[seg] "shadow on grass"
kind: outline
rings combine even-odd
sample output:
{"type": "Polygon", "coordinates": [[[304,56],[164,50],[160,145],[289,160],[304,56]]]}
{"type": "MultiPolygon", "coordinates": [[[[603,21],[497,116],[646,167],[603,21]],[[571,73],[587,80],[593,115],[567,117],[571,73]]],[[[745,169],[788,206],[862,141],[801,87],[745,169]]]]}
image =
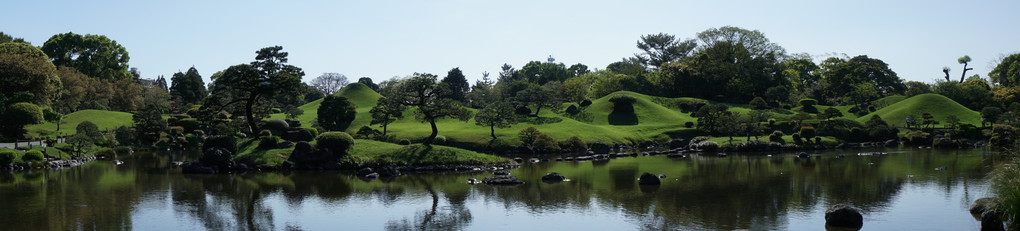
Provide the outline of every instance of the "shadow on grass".
{"type": "Polygon", "coordinates": [[[608,123],[612,125],[636,125],[639,123],[638,118],[635,113],[631,112],[620,112],[614,111],[608,115],[608,123]]]}

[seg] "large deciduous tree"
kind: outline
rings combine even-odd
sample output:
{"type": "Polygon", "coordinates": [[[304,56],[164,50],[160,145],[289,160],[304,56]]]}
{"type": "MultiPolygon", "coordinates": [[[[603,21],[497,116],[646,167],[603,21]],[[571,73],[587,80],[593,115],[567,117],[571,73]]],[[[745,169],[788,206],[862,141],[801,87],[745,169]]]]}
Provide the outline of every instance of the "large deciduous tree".
{"type": "Polygon", "coordinates": [[[348,128],[355,118],[357,113],[355,104],[349,101],[347,97],[335,95],[328,95],[323,100],[317,111],[317,119],[318,125],[329,131],[343,131],[348,128]]]}
{"type": "Polygon", "coordinates": [[[326,95],[331,95],[337,92],[349,83],[348,79],[345,75],[338,73],[324,73],[311,81],[311,85],[326,95]]]}
{"type": "Polygon", "coordinates": [[[259,101],[267,101],[277,96],[281,96],[299,94],[302,86],[300,82],[305,73],[298,67],[286,64],[288,53],[283,51],[281,45],[259,49],[256,53],[256,60],[248,64],[241,64],[232,66],[223,71],[221,76],[214,74],[215,78],[212,91],[212,101],[206,104],[217,104],[222,108],[230,106],[236,103],[240,103],[244,106],[232,114],[243,115],[247,121],[247,133],[257,136],[258,132],[257,119],[261,120],[265,114],[259,113],[259,119],[255,117],[257,103],[264,105],[269,103],[259,101]]]}
{"type": "Polygon", "coordinates": [[[48,105],[59,96],[58,93],[61,87],[61,82],[57,74],[56,67],[51,63],[43,52],[37,48],[26,43],[16,43],[11,42],[0,44],[0,83],[0,93],[10,98],[12,93],[26,91],[31,93],[35,96],[33,102],[42,105],[48,105]]]}
{"type": "Polygon", "coordinates": [[[377,91],[377,93],[380,89],[379,85],[375,84],[371,78],[367,77],[362,77],[358,79],[358,82],[363,84],[365,85],[374,91],[377,91]]]}
{"type": "Polygon", "coordinates": [[[551,81],[562,81],[571,76],[564,64],[560,63],[543,62],[535,61],[531,61],[521,68],[517,73],[522,78],[528,81],[541,85],[551,81]]]}
{"type": "Polygon", "coordinates": [[[57,34],[51,37],[43,44],[42,49],[57,66],[67,66],[74,67],[84,74],[94,77],[114,81],[125,78],[133,78],[133,76],[128,70],[128,62],[130,58],[126,49],[115,41],[103,35],[92,35],[90,34],[82,35],[69,32],[67,33],[57,34]]]}
{"type": "Polygon", "coordinates": [[[843,97],[849,94],[859,84],[868,82],[873,83],[880,97],[896,94],[901,94],[905,91],[906,87],[901,79],[890,69],[886,63],[879,59],[871,58],[865,55],[860,55],[847,60],[840,58],[834,57],[827,59],[820,65],[822,69],[822,77],[826,84],[827,84],[819,95],[826,99],[829,103],[837,103],[841,102],[843,97]]]}
{"type": "Polygon", "coordinates": [[[17,138],[21,138],[24,133],[24,127],[27,125],[40,123],[44,122],[43,113],[41,109],[35,104],[24,102],[10,104],[3,113],[1,126],[3,124],[5,136],[17,138]]]}
{"type": "Polygon", "coordinates": [[[187,73],[178,72],[173,75],[171,79],[170,93],[178,105],[193,104],[201,103],[207,95],[207,91],[201,75],[200,75],[195,67],[191,67],[185,72],[187,73]]]}
{"type": "Polygon", "coordinates": [[[442,118],[456,118],[463,121],[467,121],[470,117],[470,112],[462,107],[460,103],[451,99],[440,97],[448,91],[448,87],[437,82],[437,76],[430,74],[415,73],[412,77],[399,83],[392,91],[387,91],[387,98],[406,106],[417,107],[415,114],[416,118],[424,122],[429,122],[432,130],[431,135],[422,143],[427,145],[431,144],[437,135],[438,131],[436,121],[442,118]]]}
{"type": "Polygon", "coordinates": [[[992,80],[995,83],[1000,86],[1009,87],[1020,85],[1020,52],[1004,57],[1001,61],[988,75],[992,80]]]}

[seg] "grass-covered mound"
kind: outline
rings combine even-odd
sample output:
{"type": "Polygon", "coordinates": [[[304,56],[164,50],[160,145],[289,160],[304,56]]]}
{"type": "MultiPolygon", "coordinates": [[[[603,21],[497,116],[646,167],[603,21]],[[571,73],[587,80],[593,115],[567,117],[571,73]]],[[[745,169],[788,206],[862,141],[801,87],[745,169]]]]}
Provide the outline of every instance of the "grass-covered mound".
{"type": "Polygon", "coordinates": [[[857,118],[857,121],[863,123],[875,115],[879,116],[888,123],[903,127],[906,123],[906,117],[910,115],[920,116],[924,113],[930,113],[937,122],[944,123],[947,115],[956,115],[962,122],[976,125],[980,125],[980,113],[969,109],[958,103],[944,96],[936,94],[922,94],[916,96],[904,99],[894,104],[882,108],[869,114],[857,118]]]}
{"type": "MultiPolygon", "coordinates": [[[[369,125],[371,118],[369,110],[376,105],[378,99],[383,97],[362,83],[351,83],[336,93],[334,94],[346,97],[357,106],[357,116],[348,130],[352,133],[362,126],[369,125]]],[[[298,107],[304,113],[296,118],[303,123],[301,127],[310,128],[313,122],[317,119],[317,112],[323,100],[319,99],[298,107]]],[[[270,119],[284,119],[287,115],[281,113],[271,115],[270,119]]]]}
{"type": "Polygon", "coordinates": [[[402,145],[395,144],[371,140],[366,140],[358,139],[349,156],[343,158],[342,162],[361,166],[400,165],[459,164],[475,165],[496,164],[510,164],[513,162],[503,157],[479,153],[473,151],[457,148],[438,145],[427,146],[422,144],[402,145]]]}
{"type": "MultiPolygon", "coordinates": [[[[352,164],[356,166],[401,165],[458,164],[484,165],[489,164],[507,164],[512,162],[504,158],[463,149],[438,145],[426,146],[420,144],[406,145],[401,145],[371,140],[357,139],[353,148],[348,151],[349,155],[342,160],[345,164],[352,164]]],[[[258,149],[258,139],[248,139],[239,144],[238,153],[233,159],[251,158],[259,165],[265,164],[274,165],[280,165],[293,153],[294,147],[278,149],[258,149]]],[[[315,141],[309,143],[315,144],[315,141]]]]}
{"type": "MultiPolygon", "coordinates": [[[[71,135],[76,133],[76,126],[83,121],[87,120],[95,123],[100,130],[112,130],[121,126],[133,126],[133,118],[131,113],[100,110],[82,110],[65,115],[62,119],[59,132],[61,132],[65,135],[71,135]]],[[[57,135],[59,131],[56,131],[57,125],[55,122],[45,122],[47,123],[25,126],[29,136],[33,137],[38,136],[57,135]]]]}

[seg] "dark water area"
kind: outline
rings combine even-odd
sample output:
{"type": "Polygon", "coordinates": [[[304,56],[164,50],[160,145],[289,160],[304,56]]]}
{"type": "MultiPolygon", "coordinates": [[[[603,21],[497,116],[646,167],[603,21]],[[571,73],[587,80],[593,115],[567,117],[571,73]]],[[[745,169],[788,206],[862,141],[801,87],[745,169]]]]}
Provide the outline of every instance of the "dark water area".
{"type": "Polygon", "coordinates": [[[518,186],[467,185],[467,179],[491,176],[488,172],[407,175],[392,179],[365,181],[347,172],[281,172],[220,175],[184,175],[169,163],[195,158],[195,154],[153,153],[119,157],[126,163],[118,166],[109,161],[93,161],[83,166],[58,170],[0,174],[0,230],[499,230],[707,230],[824,230],[824,210],[833,205],[846,202],[864,211],[864,230],[979,230],[979,223],[966,211],[973,200],[989,196],[987,176],[999,157],[983,150],[884,149],[888,156],[860,156],[856,153],[870,150],[844,150],[815,153],[808,159],[797,159],[793,153],[734,155],[723,157],[696,155],[677,160],[662,156],[617,158],[607,161],[525,163],[510,173],[528,183],[518,186]],[[660,186],[638,186],[637,177],[644,172],[667,175],[660,186]],[[560,172],[570,181],[546,184],[539,179],[548,172],[560,172]]]}

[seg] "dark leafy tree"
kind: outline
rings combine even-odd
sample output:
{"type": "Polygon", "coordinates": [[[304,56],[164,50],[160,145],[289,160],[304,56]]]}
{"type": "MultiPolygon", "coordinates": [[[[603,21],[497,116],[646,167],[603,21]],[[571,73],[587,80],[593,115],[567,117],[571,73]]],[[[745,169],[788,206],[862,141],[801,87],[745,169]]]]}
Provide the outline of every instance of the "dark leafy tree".
{"type": "Polygon", "coordinates": [[[0,44],[5,43],[11,42],[18,43],[28,43],[22,38],[14,37],[11,35],[0,32],[0,44]]]}
{"type": "Polygon", "coordinates": [[[37,105],[25,102],[21,102],[17,103],[13,103],[4,110],[2,118],[3,118],[2,124],[5,129],[5,136],[17,138],[21,138],[25,132],[24,127],[27,125],[35,124],[44,122],[43,112],[37,105]]]}
{"type": "Polygon", "coordinates": [[[459,103],[451,99],[440,97],[448,91],[444,85],[437,82],[437,75],[416,73],[412,77],[403,81],[395,87],[393,91],[386,92],[391,95],[385,96],[403,105],[417,108],[415,114],[416,118],[424,122],[429,122],[432,130],[431,134],[422,144],[430,145],[438,134],[438,130],[436,124],[436,120],[443,118],[456,118],[466,122],[470,117],[470,112],[462,107],[459,103]]]}
{"type": "Polygon", "coordinates": [[[840,110],[834,107],[830,107],[826,109],[819,115],[820,119],[827,120],[842,117],[843,115],[840,110]]]}
{"type": "Polygon", "coordinates": [[[512,82],[519,79],[517,74],[517,70],[510,65],[505,63],[501,67],[501,71],[499,74],[497,81],[500,82],[508,82],[506,83],[512,82]]]}
{"type": "Polygon", "coordinates": [[[580,76],[585,74],[590,73],[590,71],[586,65],[579,63],[572,65],[567,69],[571,76],[572,77],[580,76]]]}
{"type": "MultiPolygon", "coordinates": [[[[337,92],[349,83],[348,79],[345,75],[338,73],[324,73],[311,81],[311,86],[317,89],[321,92],[326,95],[331,95],[337,92]]],[[[371,79],[368,81],[371,82],[371,79]]]]}
{"type": "Polygon", "coordinates": [[[300,68],[286,64],[288,53],[283,51],[281,46],[263,48],[256,52],[256,60],[249,64],[234,65],[223,71],[222,76],[218,76],[214,81],[212,103],[224,108],[240,102],[243,106],[233,114],[243,115],[247,121],[247,133],[257,136],[259,130],[256,122],[269,113],[259,113],[259,118],[255,118],[257,105],[267,105],[268,100],[279,95],[294,95],[300,93],[300,81],[304,73],[300,68]]]}
{"type": "Polygon", "coordinates": [[[1020,52],[1004,57],[988,75],[994,83],[1000,86],[1009,87],[1020,85],[1020,52]]]}
{"type": "Polygon", "coordinates": [[[358,79],[358,82],[364,84],[371,89],[378,92],[380,89],[379,85],[375,84],[371,78],[367,77],[362,77],[358,79]]]}
{"type": "Polygon", "coordinates": [[[499,101],[500,99],[498,95],[494,90],[493,82],[489,78],[487,72],[484,72],[481,80],[476,81],[476,83],[471,87],[471,91],[467,95],[467,103],[473,108],[482,108],[486,106],[499,101]]]}
{"type": "Polygon", "coordinates": [[[191,67],[185,73],[179,72],[175,73],[171,78],[170,93],[175,100],[179,105],[194,104],[201,103],[208,94],[201,75],[200,75],[195,67],[191,67]]]}
{"type": "Polygon", "coordinates": [[[113,84],[114,90],[111,96],[109,105],[113,110],[129,112],[137,110],[141,103],[144,89],[135,79],[122,79],[117,81],[113,84]]]}
{"type": "Polygon", "coordinates": [[[57,34],[51,37],[45,42],[41,48],[49,57],[56,66],[70,66],[87,75],[93,77],[107,80],[114,81],[126,78],[133,78],[133,76],[128,70],[128,62],[130,59],[127,50],[115,41],[110,39],[103,35],[92,35],[90,34],[82,35],[69,32],[67,33],[57,34]]]}
{"type": "Polygon", "coordinates": [[[904,83],[904,84],[906,88],[904,95],[908,97],[910,97],[918,95],[932,92],[931,88],[932,87],[927,84],[922,82],[914,81],[908,81],[904,83]]]}
{"type": "Polygon", "coordinates": [[[571,76],[564,64],[559,63],[532,61],[523,66],[517,73],[522,79],[541,85],[551,81],[561,81],[565,80],[571,76]]]}
{"type": "Polygon", "coordinates": [[[635,57],[625,58],[620,61],[608,64],[605,69],[613,73],[629,75],[634,76],[638,76],[647,73],[647,69],[643,65],[644,61],[635,57]]]}
{"type": "Polygon", "coordinates": [[[721,42],[735,45],[739,44],[745,48],[751,57],[777,57],[785,55],[785,49],[777,44],[773,43],[766,38],[765,34],[757,30],[749,30],[737,27],[729,26],[719,27],[706,30],[697,34],[697,38],[701,50],[705,50],[715,46],[721,42]]]}
{"type": "Polygon", "coordinates": [[[162,111],[156,106],[150,105],[137,112],[132,116],[137,140],[144,144],[150,144],[158,140],[160,136],[160,133],[166,131],[168,125],[166,120],[162,118],[162,111]]]}
{"type": "Polygon", "coordinates": [[[730,116],[729,108],[723,104],[710,104],[702,107],[695,113],[698,117],[697,124],[698,129],[708,133],[722,133],[726,124],[723,117],[730,116]]]}
{"type": "Polygon", "coordinates": [[[463,103],[466,102],[466,97],[469,91],[471,90],[468,82],[462,71],[458,68],[453,68],[448,72],[447,76],[443,78],[440,82],[446,85],[450,90],[443,97],[449,98],[463,103]]]}
{"type": "Polygon", "coordinates": [[[664,63],[677,61],[686,57],[696,48],[697,43],[694,39],[685,40],[681,40],[672,35],[662,33],[654,34],[643,35],[637,43],[637,47],[645,53],[636,54],[635,56],[644,61],[645,68],[650,69],[657,69],[664,63]]]}
{"type": "Polygon", "coordinates": [[[0,93],[10,98],[12,93],[24,91],[31,92],[34,96],[32,102],[37,104],[46,106],[50,105],[53,100],[57,99],[61,84],[60,79],[57,75],[57,68],[48,60],[46,55],[40,50],[26,43],[4,43],[0,45],[0,79],[4,83],[0,85],[0,93]]]}
{"type": "Polygon", "coordinates": [[[559,111],[562,107],[562,100],[559,94],[559,89],[548,84],[544,86],[531,85],[527,88],[518,92],[515,97],[515,101],[525,105],[531,105],[535,108],[534,113],[537,116],[543,108],[548,108],[554,111],[559,111]]]}
{"type": "Polygon", "coordinates": [[[325,94],[324,92],[313,86],[305,84],[303,84],[306,92],[304,96],[305,103],[307,103],[320,99],[324,98],[325,94]]]}
{"type": "Polygon", "coordinates": [[[398,101],[390,100],[385,97],[378,98],[378,100],[376,105],[369,111],[372,116],[372,120],[369,125],[381,124],[383,129],[382,136],[386,136],[387,132],[387,128],[390,123],[403,118],[403,113],[406,109],[406,107],[398,101]]]}
{"type": "Polygon", "coordinates": [[[318,117],[317,118],[318,125],[329,131],[343,131],[347,129],[356,117],[356,105],[349,101],[346,96],[328,95],[323,99],[322,103],[317,112],[318,117]]]}
{"type": "Polygon", "coordinates": [[[494,140],[497,138],[494,132],[494,128],[508,128],[512,125],[517,123],[516,116],[513,107],[509,103],[503,102],[500,102],[491,104],[480,110],[476,114],[474,118],[477,126],[490,126],[490,134],[494,140]]]}
{"type": "Polygon", "coordinates": [[[823,62],[822,67],[822,77],[828,85],[824,88],[821,94],[828,102],[835,103],[843,102],[842,98],[857,89],[855,87],[862,83],[869,83],[873,84],[875,89],[880,97],[896,94],[902,94],[906,88],[901,79],[882,60],[871,58],[861,54],[848,60],[844,60],[840,58],[832,57],[823,62]]]}
{"type": "Polygon", "coordinates": [[[997,107],[984,107],[980,112],[982,120],[982,123],[996,123],[1001,115],[1003,114],[1003,110],[1001,108],[997,107]]]}

